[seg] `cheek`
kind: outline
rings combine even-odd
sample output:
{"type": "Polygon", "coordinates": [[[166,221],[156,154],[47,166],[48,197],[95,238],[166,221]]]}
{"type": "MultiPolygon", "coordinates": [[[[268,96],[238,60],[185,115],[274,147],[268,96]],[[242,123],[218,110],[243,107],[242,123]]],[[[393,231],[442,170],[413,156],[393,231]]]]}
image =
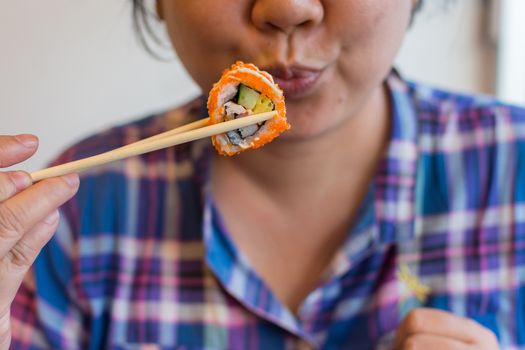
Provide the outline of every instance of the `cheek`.
{"type": "Polygon", "coordinates": [[[352,10],[355,14],[344,29],[339,29],[346,31],[340,36],[345,39],[342,43],[337,69],[342,80],[346,82],[349,88],[352,100],[363,98],[382,82],[391,69],[396,55],[400,47],[408,26],[411,10],[411,0],[381,1],[376,0],[372,1],[355,1],[354,4],[360,3],[361,7],[356,5],[352,10]]]}
{"type": "Polygon", "coordinates": [[[330,33],[329,37],[339,39],[337,59],[328,71],[329,77],[320,92],[312,100],[296,102],[292,101],[287,104],[292,126],[288,138],[297,138],[314,135],[332,129],[344,121],[351,119],[364,107],[375,90],[379,87],[390,70],[407,28],[411,11],[410,0],[384,1],[348,1],[335,2],[332,7],[327,6],[327,22],[326,33],[330,33]],[[341,17],[341,12],[348,15],[341,17]]]}
{"type": "Polygon", "coordinates": [[[411,10],[411,0],[393,0],[387,1],[370,0],[366,1],[350,1],[353,5],[351,9],[343,9],[339,10],[352,14],[351,19],[345,23],[339,22],[339,31],[342,38],[342,59],[350,64],[360,67],[363,72],[372,69],[388,70],[400,46],[408,26],[411,10]]]}
{"type": "Polygon", "coordinates": [[[214,82],[218,80],[223,70],[231,65],[238,55],[241,30],[233,30],[240,27],[238,23],[239,19],[232,16],[214,15],[223,11],[238,15],[241,4],[234,11],[233,7],[238,1],[223,1],[187,0],[181,1],[167,0],[164,5],[165,15],[165,21],[170,38],[179,58],[192,77],[205,92],[209,90],[214,82]]]}
{"type": "Polygon", "coordinates": [[[334,33],[342,38],[348,40],[345,44],[350,44],[354,41],[364,37],[368,37],[372,33],[382,28],[393,29],[400,26],[406,29],[412,9],[412,0],[328,0],[326,3],[325,20],[334,33]]]}

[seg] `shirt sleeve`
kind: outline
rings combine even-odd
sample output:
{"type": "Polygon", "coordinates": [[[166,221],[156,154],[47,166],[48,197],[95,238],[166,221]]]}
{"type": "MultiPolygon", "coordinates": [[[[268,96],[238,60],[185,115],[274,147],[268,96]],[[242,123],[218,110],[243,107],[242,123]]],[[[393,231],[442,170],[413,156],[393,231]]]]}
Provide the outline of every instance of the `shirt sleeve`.
{"type": "Polygon", "coordinates": [[[77,349],[84,348],[86,344],[86,325],[89,318],[87,313],[81,305],[80,299],[75,291],[73,274],[75,267],[72,257],[75,250],[71,232],[64,214],[62,212],[61,220],[57,231],[51,240],[42,250],[20,288],[12,305],[11,312],[12,340],[10,349],[77,349]]]}

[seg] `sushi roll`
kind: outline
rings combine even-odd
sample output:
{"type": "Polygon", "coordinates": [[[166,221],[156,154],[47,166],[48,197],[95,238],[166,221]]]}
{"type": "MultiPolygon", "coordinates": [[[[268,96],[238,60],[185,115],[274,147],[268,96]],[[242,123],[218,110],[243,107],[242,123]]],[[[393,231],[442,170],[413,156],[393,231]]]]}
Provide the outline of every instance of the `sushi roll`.
{"type": "Polygon", "coordinates": [[[212,142],[218,153],[224,155],[231,156],[251,148],[258,148],[271,141],[290,127],[286,119],[286,114],[283,91],[275,84],[272,76],[268,73],[260,70],[253,64],[248,64],[238,61],[229,69],[225,70],[219,81],[215,83],[209,95],[208,102],[208,111],[211,124],[222,122],[264,112],[277,111],[277,116],[262,123],[252,125],[223,134],[212,136],[212,142]]]}

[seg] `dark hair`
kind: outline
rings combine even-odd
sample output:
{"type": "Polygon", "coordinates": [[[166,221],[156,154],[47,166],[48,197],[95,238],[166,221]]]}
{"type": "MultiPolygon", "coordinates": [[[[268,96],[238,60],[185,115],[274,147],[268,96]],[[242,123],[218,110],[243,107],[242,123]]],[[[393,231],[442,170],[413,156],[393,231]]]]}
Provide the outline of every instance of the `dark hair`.
{"type": "Polygon", "coordinates": [[[413,23],[415,16],[422,8],[423,4],[423,0],[418,0],[412,11],[411,18],[409,23],[409,27],[411,27],[413,23]]]}
{"type": "Polygon", "coordinates": [[[412,16],[413,15],[414,15],[421,10],[422,7],[424,2],[423,0],[418,0],[413,10],[412,16]]]}
{"type": "Polygon", "coordinates": [[[166,49],[167,45],[160,37],[152,25],[152,21],[159,21],[157,14],[148,7],[145,0],[132,0],[132,21],[134,30],[141,46],[151,55],[160,60],[167,60],[165,57],[161,56],[156,48],[166,49]]]}

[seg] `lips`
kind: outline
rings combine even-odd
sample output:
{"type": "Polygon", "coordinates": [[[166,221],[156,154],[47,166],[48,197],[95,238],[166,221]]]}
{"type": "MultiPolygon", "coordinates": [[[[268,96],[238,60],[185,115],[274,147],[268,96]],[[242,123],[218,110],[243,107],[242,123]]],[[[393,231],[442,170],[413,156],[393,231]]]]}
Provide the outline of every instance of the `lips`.
{"type": "Polygon", "coordinates": [[[274,80],[283,91],[286,99],[296,99],[305,97],[314,92],[318,81],[323,71],[321,70],[295,66],[276,66],[272,67],[268,67],[264,69],[274,77],[274,80]]]}

